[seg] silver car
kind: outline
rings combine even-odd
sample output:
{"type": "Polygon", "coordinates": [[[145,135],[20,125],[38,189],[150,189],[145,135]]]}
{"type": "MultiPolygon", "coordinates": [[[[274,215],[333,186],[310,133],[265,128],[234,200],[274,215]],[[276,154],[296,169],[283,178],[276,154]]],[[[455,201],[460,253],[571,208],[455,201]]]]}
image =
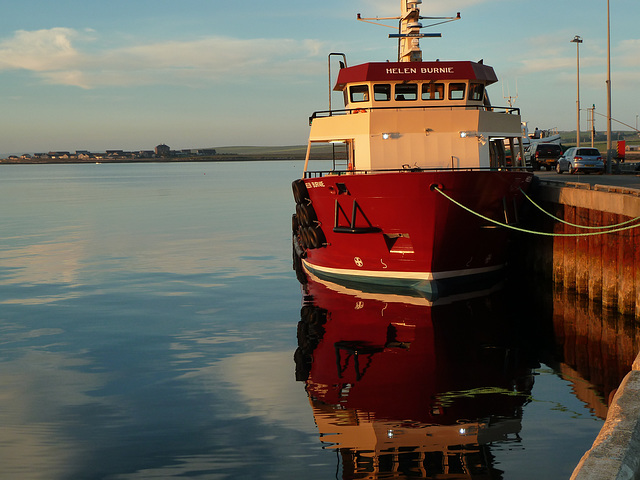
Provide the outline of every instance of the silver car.
{"type": "Polygon", "coordinates": [[[558,160],[556,167],[557,173],[562,173],[566,171],[570,173],[583,172],[596,172],[600,174],[604,173],[604,162],[601,154],[596,148],[584,147],[579,148],[573,147],[567,150],[558,160]]]}

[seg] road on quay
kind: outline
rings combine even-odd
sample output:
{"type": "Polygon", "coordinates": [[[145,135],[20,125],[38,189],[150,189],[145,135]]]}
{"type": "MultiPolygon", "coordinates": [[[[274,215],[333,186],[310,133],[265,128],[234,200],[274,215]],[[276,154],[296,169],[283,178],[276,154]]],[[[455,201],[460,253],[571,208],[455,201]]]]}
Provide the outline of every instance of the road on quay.
{"type": "Polygon", "coordinates": [[[541,181],[554,181],[568,183],[585,183],[592,186],[597,185],[603,185],[626,188],[636,189],[640,190],[640,172],[636,173],[613,174],[605,174],[601,175],[597,174],[569,174],[567,173],[559,174],[554,171],[536,171],[535,174],[541,181]]]}

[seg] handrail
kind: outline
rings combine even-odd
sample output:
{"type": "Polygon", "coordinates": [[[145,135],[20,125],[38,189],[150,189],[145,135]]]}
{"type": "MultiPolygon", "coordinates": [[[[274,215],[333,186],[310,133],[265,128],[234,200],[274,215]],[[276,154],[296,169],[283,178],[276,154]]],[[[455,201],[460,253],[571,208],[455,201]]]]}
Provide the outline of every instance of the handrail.
{"type": "Polygon", "coordinates": [[[363,110],[367,111],[380,110],[416,109],[454,109],[494,111],[499,110],[497,113],[513,114],[520,115],[520,107],[514,107],[488,106],[484,105],[412,105],[380,106],[370,107],[372,106],[359,106],[355,108],[345,109],[315,111],[309,118],[309,126],[315,118],[322,118],[341,115],[346,115],[356,111],[363,110]]]}
{"type": "Polygon", "coordinates": [[[333,52],[328,54],[328,65],[329,87],[329,110],[332,110],[332,88],[331,65],[331,58],[334,56],[339,56],[343,59],[340,63],[340,69],[347,67],[347,61],[345,53],[337,53],[333,52]]]}
{"type": "Polygon", "coordinates": [[[405,173],[426,172],[440,172],[481,171],[493,172],[500,171],[514,171],[525,172],[528,170],[524,167],[424,167],[411,167],[409,168],[387,169],[363,170],[348,170],[344,171],[326,170],[304,171],[304,178],[317,178],[329,175],[339,176],[346,175],[363,175],[385,173],[396,173],[401,172],[405,173]]]}

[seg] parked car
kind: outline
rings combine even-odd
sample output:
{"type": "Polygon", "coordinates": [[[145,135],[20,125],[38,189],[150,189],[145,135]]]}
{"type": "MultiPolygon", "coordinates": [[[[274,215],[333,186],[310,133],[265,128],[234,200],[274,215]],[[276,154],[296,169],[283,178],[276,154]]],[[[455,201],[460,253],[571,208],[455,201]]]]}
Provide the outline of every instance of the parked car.
{"type": "Polygon", "coordinates": [[[562,148],[559,144],[545,143],[533,143],[526,147],[524,155],[526,164],[530,166],[534,170],[540,170],[543,165],[548,170],[556,168],[557,162],[562,155],[562,148]]]}
{"type": "Polygon", "coordinates": [[[605,166],[601,153],[595,148],[588,147],[580,148],[572,147],[567,150],[562,157],[558,160],[556,170],[559,173],[566,171],[570,173],[575,173],[579,171],[587,173],[590,172],[596,172],[600,174],[604,173],[605,166]]]}

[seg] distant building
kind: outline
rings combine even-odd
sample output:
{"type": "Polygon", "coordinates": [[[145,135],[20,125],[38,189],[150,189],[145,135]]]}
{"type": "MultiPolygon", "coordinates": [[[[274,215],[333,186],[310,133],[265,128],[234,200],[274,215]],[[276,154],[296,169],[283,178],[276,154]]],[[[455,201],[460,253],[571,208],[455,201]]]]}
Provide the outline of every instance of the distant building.
{"type": "Polygon", "coordinates": [[[156,155],[161,156],[169,156],[171,152],[171,151],[170,147],[164,144],[161,144],[155,147],[155,151],[156,155]]]}
{"type": "Polygon", "coordinates": [[[47,154],[49,158],[55,158],[66,159],[70,158],[70,152],[66,151],[51,151],[47,154]]]}
{"type": "Polygon", "coordinates": [[[198,149],[197,152],[200,155],[210,156],[211,155],[216,155],[216,150],[214,149],[198,149]]]}

